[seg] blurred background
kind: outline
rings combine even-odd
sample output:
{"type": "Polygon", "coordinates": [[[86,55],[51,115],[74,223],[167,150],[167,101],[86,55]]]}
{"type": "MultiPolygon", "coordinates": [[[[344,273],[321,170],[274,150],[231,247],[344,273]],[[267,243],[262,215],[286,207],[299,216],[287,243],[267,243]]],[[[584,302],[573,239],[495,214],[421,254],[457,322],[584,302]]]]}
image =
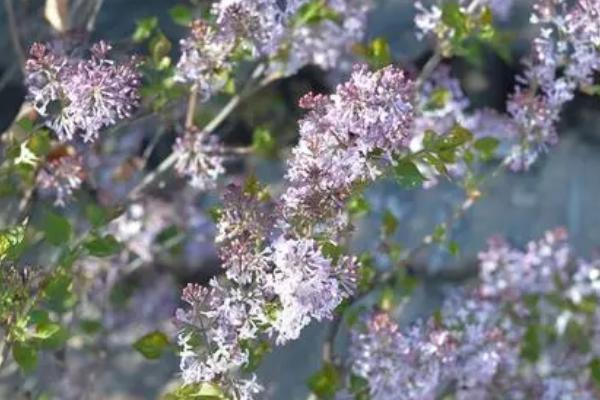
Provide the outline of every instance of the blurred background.
{"type": "MultiPolygon", "coordinates": [[[[460,244],[461,256],[453,258],[447,251],[430,248],[418,257],[423,279],[410,302],[402,310],[401,320],[407,322],[428,312],[442,297],[445,285],[453,285],[473,267],[479,250],[483,249],[488,237],[500,234],[521,247],[550,228],[562,226],[568,229],[573,247],[584,257],[596,251],[600,241],[600,101],[598,97],[579,96],[566,107],[560,129],[560,144],[525,174],[503,173],[488,184],[485,196],[453,229],[453,238],[460,244]]],[[[0,375],[0,399],[20,398],[40,380],[52,385],[77,385],[92,382],[89,392],[92,399],[155,399],[178,372],[177,356],[170,354],[157,361],[148,361],[131,349],[131,343],[140,335],[159,328],[173,332],[170,320],[178,303],[179,292],[186,281],[205,281],[218,266],[210,245],[211,222],[207,219],[198,222],[199,229],[207,233],[205,240],[193,244],[185,268],[174,268],[164,262],[146,266],[142,272],[130,275],[121,288],[127,295],[119,311],[111,314],[112,333],[103,338],[108,344],[95,358],[70,356],[68,361],[45,359],[36,375],[24,381],[15,370],[0,375]]],[[[372,205],[370,213],[360,221],[354,244],[357,251],[373,247],[383,214],[389,210],[399,221],[397,240],[406,247],[416,246],[422,237],[448,218],[462,195],[452,184],[444,183],[427,190],[400,191],[396,185],[383,182],[368,190],[368,198],[372,205]]],[[[232,143],[248,143],[253,127],[267,124],[277,137],[280,144],[294,144],[297,117],[301,114],[295,105],[299,96],[309,90],[327,91],[343,74],[326,74],[308,67],[297,76],[273,85],[240,109],[222,128],[220,134],[232,143]]],[[[173,23],[167,11],[179,2],[162,0],[75,0],[72,10],[74,25],[92,28],[91,40],[104,39],[117,43],[116,48],[129,48],[123,40],[132,36],[136,19],[157,15],[165,35],[175,43],[186,32],[184,28],[173,23]]],[[[490,52],[481,66],[475,67],[460,60],[452,61],[451,66],[474,106],[488,106],[502,110],[520,67],[518,60],[526,53],[530,34],[528,30],[529,2],[524,0],[518,3],[505,27],[513,33],[515,39],[511,47],[514,63],[507,64],[490,52]]],[[[306,379],[320,367],[320,345],[325,334],[325,324],[313,324],[304,332],[301,339],[273,352],[259,371],[259,378],[266,386],[269,399],[307,399],[306,379]]],[[[381,36],[389,40],[395,61],[409,69],[416,68],[424,62],[430,52],[429,44],[415,39],[413,2],[409,0],[379,0],[370,17],[369,39],[381,36]]],[[[23,102],[25,94],[19,62],[22,56],[16,53],[10,38],[6,7],[0,8],[0,133],[10,126],[23,102]]],[[[44,2],[40,0],[13,0],[20,40],[27,46],[36,40],[48,40],[53,33],[43,17],[44,2]]],[[[284,170],[281,160],[249,157],[232,165],[234,173],[256,172],[260,179],[275,184],[281,179],[284,170]]],[[[153,156],[154,165],[169,151],[173,138],[168,136],[153,156]]],[[[154,128],[152,120],[127,127],[151,136],[154,128]]],[[[215,199],[202,199],[207,205],[215,199]]]]}

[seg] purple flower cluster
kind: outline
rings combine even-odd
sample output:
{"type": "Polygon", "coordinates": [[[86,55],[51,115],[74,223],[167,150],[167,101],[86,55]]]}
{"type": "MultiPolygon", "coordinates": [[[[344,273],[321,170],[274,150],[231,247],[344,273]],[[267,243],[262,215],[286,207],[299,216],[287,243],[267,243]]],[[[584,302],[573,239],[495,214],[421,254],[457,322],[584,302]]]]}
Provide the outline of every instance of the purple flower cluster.
{"type": "Polygon", "coordinates": [[[217,228],[216,244],[226,273],[224,277],[211,279],[209,287],[190,285],[185,289],[183,298],[190,308],[178,310],[176,318],[180,330],[179,341],[182,348],[181,357],[182,376],[186,383],[212,381],[223,385],[234,399],[252,399],[254,393],[260,390],[253,377],[248,381],[241,379],[239,369],[248,363],[249,347],[262,340],[276,338],[276,344],[283,344],[298,337],[302,329],[312,320],[319,320],[331,317],[335,308],[353,292],[356,279],[356,262],[353,258],[341,257],[335,261],[325,256],[320,247],[314,240],[302,237],[293,237],[280,230],[268,199],[257,193],[231,185],[224,197],[224,207],[220,212],[217,228]]]}
{"type": "Polygon", "coordinates": [[[573,259],[566,241],[566,231],[559,229],[546,233],[541,240],[529,243],[525,251],[514,249],[501,239],[491,239],[489,249],[480,255],[480,281],[473,289],[455,291],[445,302],[438,317],[414,325],[404,332],[385,314],[372,314],[363,326],[353,331],[351,353],[353,373],[368,381],[370,392],[374,400],[399,399],[432,399],[451,390],[458,399],[488,399],[499,393],[509,398],[520,399],[534,398],[553,399],[575,398],[592,399],[598,396],[588,367],[600,350],[595,344],[600,337],[600,311],[597,307],[600,297],[600,263],[573,259]],[[573,342],[574,331],[578,336],[573,342]]]}
{"type": "Polygon", "coordinates": [[[289,186],[283,197],[285,213],[288,217],[312,221],[339,217],[339,213],[354,188],[360,183],[372,181],[382,174],[382,169],[392,164],[392,155],[405,150],[410,142],[414,119],[413,102],[414,85],[402,71],[391,65],[376,72],[371,72],[365,67],[356,67],[349,81],[338,86],[335,92],[329,96],[308,94],[301,101],[301,106],[311,111],[300,121],[300,139],[292,154],[288,167],[287,179],[289,186]]]}
{"type": "Polygon", "coordinates": [[[352,44],[360,40],[364,33],[370,2],[355,0],[329,0],[317,3],[306,0],[254,0],[250,1],[234,0],[222,0],[213,4],[212,11],[214,23],[198,20],[193,23],[190,36],[181,41],[181,57],[177,65],[176,80],[197,85],[204,101],[222,88],[228,79],[237,58],[243,53],[249,53],[252,59],[267,59],[269,73],[276,75],[290,75],[309,63],[326,69],[333,68],[342,56],[348,53],[352,44]],[[306,7],[313,7],[306,18],[302,13],[306,7]],[[315,12],[314,7],[320,7],[319,11],[315,12]]]}
{"type": "Polygon", "coordinates": [[[75,190],[80,188],[85,178],[85,174],[82,157],[72,152],[70,148],[61,149],[53,154],[39,172],[37,176],[37,186],[44,192],[52,193],[55,198],[54,204],[61,207],[65,206],[72,197],[75,190]]]}
{"type": "Polygon", "coordinates": [[[567,102],[572,99],[576,90],[593,84],[593,76],[600,68],[600,22],[598,17],[600,10],[600,2],[593,0],[581,0],[571,7],[564,0],[540,0],[535,3],[531,21],[539,26],[539,36],[535,38],[531,55],[526,64],[527,69],[514,93],[507,103],[507,110],[520,129],[521,142],[513,148],[513,153],[508,160],[512,169],[519,170],[527,169],[549,145],[555,145],[558,140],[556,129],[562,107],[567,102]]]}
{"type": "Polygon", "coordinates": [[[175,77],[176,81],[192,83],[197,85],[197,89],[201,99],[206,100],[225,85],[232,66],[228,58],[233,48],[233,43],[207,23],[201,20],[197,20],[192,23],[189,37],[182,39],[180,43],[181,51],[181,56],[178,63],[175,77]]]}
{"type": "Polygon", "coordinates": [[[176,140],[173,150],[173,153],[176,158],[175,169],[179,175],[189,178],[191,186],[200,190],[206,190],[213,189],[219,176],[225,173],[224,163],[223,148],[217,137],[195,128],[191,128],[186,130],[184,134],[176,140]]]}
{"type": "Polygon", "coordinates": [[[91,47],[91,57],[87,59],[70,57],[45,45],[37,43],[32,46],[26,66],[27,73],[26,80],[31,100],[37,112],[44,117],[48,126],[55,131],[61,141],[69,141],[79,134],[86,143],[95,140],[101,129],[113,125],[119,120],[130,117],[139,104],[140,99],[138,91],[141,83],[134,58],[121,63],[107,58],[111,48],[106,42],[100,42],[91,47]]]}

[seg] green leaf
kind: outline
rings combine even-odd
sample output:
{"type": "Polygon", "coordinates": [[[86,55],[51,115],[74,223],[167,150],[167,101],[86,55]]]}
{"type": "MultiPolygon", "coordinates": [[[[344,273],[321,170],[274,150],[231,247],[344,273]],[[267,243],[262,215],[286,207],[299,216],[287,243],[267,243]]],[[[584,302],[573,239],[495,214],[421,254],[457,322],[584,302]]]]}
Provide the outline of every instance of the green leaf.
{"type": "Polygon", "coordinates": [[[36,367],[38,362],[38,353],[37,349],[33,346],[27,343],[23,342],[16,342],[13,346],[12,353],[14,359],[20,367],[24,372],[29,372],[33,371],[36,367]]]}
{"type": "Polygon", "coordinates": [[[93,335],[97,333],[102,329],[102,325],[101,321],[92,319],[82,319],[80,323],[80,327],[83,332],[89,335],[93,335]]]}
{"type": "Polygon", "coordinates": [[[143,355],[146,359],[156,359],[160,358],[163,352],[169,345],[169,341],[167,337],[164,333],[159,331],[155,331],[148,334],[137,340],[133,345],[134,348],[143,355]]]}
{"type": "Polygon", "coordinates": [[[85,209],[86,218],[90,223],[93,227],[97,228],[101,227],[105,225],[109,222],[108,212],[103,208],[95,204],[88,204],[85,209]]]}
{"type": "Polygon", "coordinates": [[[267,157],[272,157],[276,152],[276,142],[273,137],[270,131],[266,128],[258,128],[253,131],[252,147],[255,152],[260,155],[267,157]]]}
{"type": "Polygon", "coordinates": [[[175,23],[184,26],[188,26],[192,22],[193,18],[192,10],[187,6],[179,4],[169,9],[169,14],[175,23]]]}
{"type": "Polygon", "coordinates": [[[596,387],[600,388],[600,358],[595,358],[590,361],[590,362],[589,366],[592,379],[596,387]]]}
{"type": "Polygon", "coordinates": [[[52,277],[44,289],[44,299],[48,302],[48,306],[53,310],[59,312],[63,312],[73,307],[76,301],[76,298],[72,289],[72,278],[66,273],[61,271],[52,277]]]}
{"type": "Polygon", "coordinates": [[[206,383],[201,383],[185,385],[178,388],[174,391],[163,396],[162,400],[228,400],[228,398],[220,387],[212,383],[204,382],[206,383]]]}
{"type": "Polygon", "coordinates": [[[54,335],[60,330],[61,326],[53,322],[45,321],[37,324],[34,335],[33,336],[38,339],[48,339],[54,335]]]}
{"type": "Polygon", "coordinates": [[[541,352],[542,346],[540,338],[540,326],[536,324],[532,324],[528,326],[526,331],[523,337],[523,341],[521,344],[521,357],[526,360],[533,362],[537,361],[539,357],[541,352]]]}
{"type": "Polygon", "coordinates": [[[451,99],[452,95],[449,89],[443,88],[436,88],[431,94],[429,99],[424,108],[427,111],[432,111],[441,109],[445,107],[451,99]]]}
{"type": "Polygon", "coordinates": [[[384,236],[388,237],[394,234],[399,226],[399,222],[395,216],[390,210],[386,210],[383,215],[382,220],[382,229],[384,236]]]}
{"type": "Polygon", "coordinates": [[[391,311],[396,303],[396,294],[394,288],[388,285],[382,289],[379,298],[378,305],[381,309],[385,311],[391,311]]]}
{"type": "Polygon", "coordinates": [[[257,343],[251,343],[244,347],[248,354],[248,361],[242,368],[243,372],[248,373],[254,372],[260,365],[265,356],[269,353],[271,349],[270,345],[268,341],[263,340],[257,343]]]}
{"type": "Polygon", "coordinates": [[[442,7],[442,22],[449,27],[455,29],[456,39],[461,39],[469,33],[468,24],[468,16],[464,13],[462,11],[458,2],[454,1],[450,1],[444,3],[442,7]]]}
{"type": "Polygon", "coordinates": [[[355,400],[365,400],[369,399],[369,392],[368,381],[365,379],[356,375],[352,374],[350,377],[350,392],[355,395],[355,400]]]}
{"type": "Polygon", "coordinates": [[[368,201],[363,197],[365,196],[357,195],[351,198],[348,203],[348,210],[352,216],[357,216],[362,215],[368,213],[370,210],[370,205],[368,201]]]}
{"type": "Polygon", "coordinates": [[[167,68],[170,64],[170,60],[168,61],[164,60],[168,57],[169,52],[171,51],[172,45],[169,39],[163,34],[159,32],[150,40],[149,46],[150,54],[155,65],[159,69],[163,69],[167,68]]]}
{"type": "Polygon", "coordinates": [[[372,265],[361,260],[359,271],[358,289],[360,293],[365,293],[371,288],[374,281],[377,275],[377,271],[372,265]]]}
{"type": "Polygon", "coordinates": [[[491,137],[485,137],[475,141],[474,146],[473,144],[474,149],[478,151],[483,159],[486,160],[493,158],[494,154],[500,143],[498,139],[491,137]]]}
{"type": "Polygon", "coordinates": [[[336,393],[341,388],[341,377],[339,372],[333,364],[329,363],[325,363],[320,371],[310,377],[307,383],[312,392],[321,398],[328,399],[333,399],[336,393]]]}
{"type": "Polygon", "coordinates": [[[21,118],[21,119],[17,121],[17,125],[26,132],[31,133],[34,129],[35,126],[33,121],[31,119],[27,118],[21,118]]]}
{"type": "Polygon", "coordinates": [[[25,226],[21,225],[1,230],[0,231],[0,261],[1,261],[7,258],[13,258],[17,256],[22,246],[24,240],[25,232],[25,226]]]}
{"type": "Polygon", "coordinates": [[[148,39],[154,31],[158,26],[158,17],[148,17],[138,20],[136,23],[136,28],[133,34],[132,39],[136,42],[141,42],[148,39]]]}
{"type": "Polygon", "coordinates": [[[335,264],[343,254],[344,250],[343,246],[337,244],[329,240],[325,240],[320,244],[320,248],[323,255],[332,260],[335,264]]]}
{"type": "Polygon", "coordinates": [[[413,162],[409,160],[400,160],[394,167],[395,178],[400,185],[407,188],[413,188],[422,186],[426,179],[420,172],[419,170],[413,162]]]}
{"type": "Polygon", "coordinates": [[[452,256],[457,257],[460,253],[460,248],[459,244],[455,241],[451,241],[448,245],[448,250],[452,256]]]}
{"type": "Polygon", "coordinates": [[[330,20],[336,22],[340,22],[340,15],[327,5],[326,1],[322,0],[313,0],[304,5],[298,10],[294,24],[296,28],[306,25],[316,24],[324,20],[330,20]]]}
{"type": "Polygon", "coordinates": [[[70,222],[64,217],[53,212],[48,212],[43,223],[42,230],[47,241],[56,246],[60,246],[67,243],[70,239],[72,232],[72,228],[70,222]]]}
{"type": "Polygon", "coordinates": [[[47,349],[57,350],[64,346],[65,342],[69,339],[69,334],[67,330],[62,326],[58,325],[58,329],[54,332],[48,337],[39,341],[41,347],[47,349]]]}
{"type": "Polygon", "coordinates": [[[84,248],[88,251],[90,255],[97,257],[108,257],[112,256],[116,254],[121,250],[122,246],[113,235],[107,235],[103,237],[97,237],[92,239],[84,244],[84,248]]]}
{"type": "Polygon", "coordinates": [[[467,129],[459,125],[455,125],[446,135],[442,136],[436,145],[436,149],[439,151],[454,149],[472,140],[473,138],[473,133],[467,129]]]}

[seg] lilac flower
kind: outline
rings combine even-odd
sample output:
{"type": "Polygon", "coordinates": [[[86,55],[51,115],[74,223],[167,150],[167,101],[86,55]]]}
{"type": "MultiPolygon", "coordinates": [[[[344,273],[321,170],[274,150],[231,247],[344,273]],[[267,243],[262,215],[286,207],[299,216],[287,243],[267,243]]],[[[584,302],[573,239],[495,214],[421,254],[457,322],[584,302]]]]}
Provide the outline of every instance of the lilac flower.
{"type": "Polygon", "coordinates": [[[372,6],[372,0],[329,0],[324,3],[334,18],[325,18],[320,21],[301,24],[297,27],[292,28],[289,34],[286,56],[281,60],[274,59],[271,63],[271,70],[280,71],[285,75],[290,75],[307,65],[315,65],[324,70],[334,69],[346,55],[350,54],[352,45],[360,42],[363,38],[366,27],[368,12],[372,6]]]}
{"type": "Polygon", "coordinates": [[[178,137],[174,146],[173,152],[176,157],[175,169],[179,175],[189,178],[192,186],[200,190],[208,190],[216,187],[216,181],[220,175],[225,173],[223,153],[223,148],[216,136],[210,135],[203,131],[201,131],[195,129],[187,129],[183,136],[178,137]]]}
{"type": "Polygon", "coordinates": [[[527,69],[507,106],[509,112],[521,130],[521,142],[513,148],[513,153],[507,160],[513,170],[527,169],[548,146],[557,143],[556,125],[562,106],[573,98],[576,88],[592,85],[594,73],[600,70],[600,25],[599,18],[600,4],[594,0],[579,1],[571,8],[565,1],[555,1],[539,0],[534,5],[534,11],[531,18],[532,23],[539,25],[539,35],[534,41],[532,54],[526,64],[527,69]],[[564,70],[563,76],[559,76],[559,70],[564,70]]]}
{"type": "Polygon", "coordinates": [[[570,256],[570,251],[566,242],[567,236],[565,231],[560,229],[546,233],[542,240],[529,243],[526,253],[511,249],[502,239],[494,239],[490,241],[490,249],[479,256],[480,262],[481,294],[486,297],[504,297],[508,298],[521,297],[527,294],[543,294],[558,290],[557,279],[566,280],[565,272],[570,256]]]}
{"type": "Polygon", "coordinates": [[[307,0],[295,0],[287,1],[283,4],[275,0],[253,0],[249,1],[237,0],[221,0],[213,5],[213,12],[216,16],[217,23],[222,29],[224,34],[232,38],[249,42],[252,51],[261,55],[272,55],[278,51],[286,34],[291,18],[300,7],[308,2],[307,0]]]}
{"type": "Polygon", "coordinates": [[[591,399],[597,397],[589,370],[590,361],[598,357],[599,347],[581,343],[589,336],[591,344],[600,337],[598,330],[600,314],[597,307],[587,308],[584,304],[597,306],[600,271],[598,262],[577,261],[571,257],[564,229],[546,232],[542,239],[529,243],[525,250],[514,249],[501,239],[490,240],[490,248],[480,254],[480,278],[473,288],[456,290],[446,299],[437,317],[424,322],[418,322],[402,330],[383,313],[370,316],[365,325],[353,329],[350,353],[353,373],[367,380],[372,399],[423,399],[436,398],[443,393],[454,395],[458,399],[490,399],[499,394],[516,399],[533,398],[553,399],[572,398],[591,399]],[[578,329],[577,344],[570,339],[569,329],[578,329]],[[528,347],[536,340],[536,353],[532,355],[528,347]]]}
{"type": "Polygon", "coordinates": [[[180,44],[182,53],[176,68],[175,81],[195,84],[202,100],[207,100],[226,84],[232,65],[228,59],[234,47],[233,39],[224,35],[218,30],[201,20],[197,20],[192,23],[191,31],[189,37],[181,40],[180,44]]]}
{"type": "Polygon", "coordinates": [[[65,206],[68,201],[72,198],[74,191],[80,188],[85,178],[85,173],[81,156],[69,153],[69,148],[64,148],[54,153],[40,171],[37,177],[37,184],[42,191],[46,191],[53,194],[55,198],[54,204],[61,207],[65,206]],[[63,150],[67,153],[62,154],[63,150]]]}
{"type": "Polygon", "coordinates": [[[139,104],[140,75],[137,71],[135,59],[132,58],[121,64],[107,58],[111,47],[104,42],[99,42],[91,48],[91,57],[87,59],[72,58],[54,51],[46,45],[34,44],[31,49],[30,56],[26,66],[27,72],[26,80],[30,97],[36,109],[46,120],[46,124],[55,131],[61,141],[70,141],[79,133],[86,143],[96,139],[101,129],[113,125],[119,120],[130,117],[139,104]]]}
{"type": "Polygon", "coordinates": [[[364,67],[356,67],[349,81],[339,86],[331,96],[309,95],[301,100],[301,106],[311,110],[305,118],[300,121],[300,139],[297,147],[293,149],[287,175],[289,187],[283,198],[285,208],[291,215],[322,216],[329,218],[336,215],[347,199],[353,186],[360,182],[373,180],[381,174],[381,168],[390,165],[390,156],[406,149],[410,140],[414,116],[413,105],[413,83],[407,79],[402,71],[390,66],[376,72],[370,72],[364,67]],[[374,155],[381,151],[381,156],[374,155]]]}
{"type": "Polygon", "coordinates": [[[160,249],[156,242],[157,238],[161,232],[176,222],[176,215],[174,211],[167,202],[157,198],[147,197],[142,200],[130,204],[122,215],[111,221],[108,227],[108,232],[115,236],[119,241],[127,244],[127,250],[143,261],[148,263],[153,261],[157,253],[160,249]]]}
{"type": "Polygon", "coordinates": [[[215,21],[211,24],[202,20],[194,21],[190,36],[180,42],[182,54],[177,66],[176,80],[197,85],[204,101],[224,86],[240,54],[247,54],[250,59],[264,59],[268,63],[267,71],[271,76],[291,75],[307,64],[313,64],[327,70],[336,67],[342,58],[350,53],[351,46],[362,39],[366,26],[366,16],[372,2],[359,0],[329,0],[317,3],[306,0],[253,0],[249,1],[235,0],[221,0],[214,3],[211,10],[215,21]],[[315,7],[321,8],[315,13],[315,7]]]}
{"type": "Polygon", "coordinates": [[[302,329],[313,319],[319,321],[333,316],[333,312],[343,299],[350,296],[353,288],[344,287],[339,281],[351,282],[355,281],[356,267],[354,262],[343,261],[344,269],[336,269],[331,261],[323,256],[313,240],[296,240],[279,237],[273,244],[273,262],[275,266],[270,284],[272,292],[278,297],[281,308],[273,325],[278,334],[277,343],[282,344],[290,340],[297,339],[302,329]]]}
{"type": "Polygon", "coordinates": [[[251,283],[258,284],[265,283],[267,272],[271,269],[268,263],[269,250],[265,249],[265,245],[271,234],[274,224],[269,203],[262,202],[253,195],[236,186],[230,185],[223,197],[223,207],[218,219],[215,242],[219,249],[219,253],[228,278],[233,281],[242,285],[251,283]]]}
{"type": "Polygon", "coordinates": [[[254,338],[258,329],[257,324],[261,319],[263,306],[260,294],[250,298],[247,292],[233,288],[223,288],[214,278],[208,288],[191,284],[186,287],[183,293],[183,299],[191,307],[187,310],[181,309],[177,310],[176,317],[177,323],[181,329],[179,336],[179,343],[182,348],[180,365],[184,382],[189,383],[207,382],[214,381],[230,373],[235,373],[237,369],[248,361],[248,355],[241,345],[241,340],[254,338]]]}
{"type": "Polygon", "coordinates": [[[455,349],[451,336],[445,331],[430,330],[422,326],[417,326],[405,333],[401,332],[397,324],[385,313],[377,313],[368,318],[364,331],[358,330],[353,331],[350,352],[353,373],[368,381],[371,398],[378,400],[434,399],[446,370],[450,368],[454,357],[455,349]]]}

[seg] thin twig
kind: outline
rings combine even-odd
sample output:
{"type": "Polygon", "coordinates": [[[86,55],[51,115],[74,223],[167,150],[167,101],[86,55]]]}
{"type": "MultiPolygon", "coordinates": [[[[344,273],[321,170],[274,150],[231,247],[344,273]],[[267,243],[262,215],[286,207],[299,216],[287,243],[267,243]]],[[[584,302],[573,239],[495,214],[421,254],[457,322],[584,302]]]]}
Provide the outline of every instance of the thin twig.
{"type": "Polygon", "coordinates": [[[440,50],[437,48],[432,57],[431,56],[421,71],[421,72],[416,80],[416,87],[418,93],[423,85],[431,75],[440,63],[442,61],[443,57],[440,50]]]}
{"type": "Polygon", "coordinates": [[[188,129],[192,128],[194,125],[194,118],[197,106],[198,96],[198,85],[194,84],[191,88],[188,103],[185,122],[185,128],[188,129]]]}
{"type": "MultiPolygon", "coordinates": [[[[232,97],[229,101],[213,119],[204,127],[204,131],[208,134],[213,133],[230,115],[242,101],[270,83],[278,78],[277,76],[269,76],[260,81],[258,85],[254,86],[249,83],[240,93],[232,97]]],[[[176,155],[172,152],[156,169],[144,177],[140,183],[133,188],[128,196],[130,200],[138,197],[140,193],[155,182],[155,180],[174,165],[176,161],[176,155]]],[[[252,76],[251,81],[255,80],[264,72],[264,67],[258,66],[252,76]]]]}
{"type": "Polygon", "coordinates": [[[329,326],[328,330],[327,335],[323,344],[322,349],[322,359],[324,363],[334,363],[334,348],[337,335],[341,326],[342,318],[342,314],[337,314],[329,326]]]}

